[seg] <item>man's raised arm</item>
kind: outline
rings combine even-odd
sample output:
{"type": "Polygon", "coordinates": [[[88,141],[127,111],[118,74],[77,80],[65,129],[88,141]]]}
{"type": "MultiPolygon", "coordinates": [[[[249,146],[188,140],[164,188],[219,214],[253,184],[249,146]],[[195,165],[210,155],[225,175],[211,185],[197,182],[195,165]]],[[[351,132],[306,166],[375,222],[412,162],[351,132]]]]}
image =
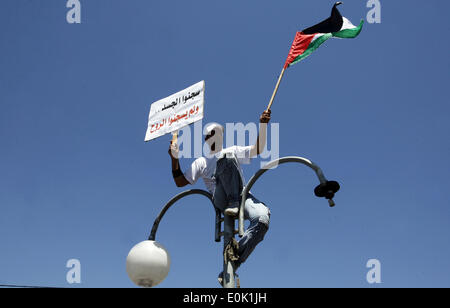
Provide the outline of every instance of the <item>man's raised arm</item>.
{"type": "Polygon", "coordinates": [[[190,184],[185,178],[181,169],[178,157],[179,151],[178,144],[173,144],[171,140],[171,143],[168,152],[171,158],[172,172],[173,178],[175,183],[177,187],[183,187],[189,184],[190,184]]]}
{"type": "Polygon", "coordinates": [[[252,148],[250,152],[250,157],[254,157],[262,153],[266,145],[267,135],[267,125],[270,120],[271,116],[271,112],[270,109],[264,111],[261,116],[260,119],[259,131],[257,139],[256,144],[252,146],[252,148]]]}

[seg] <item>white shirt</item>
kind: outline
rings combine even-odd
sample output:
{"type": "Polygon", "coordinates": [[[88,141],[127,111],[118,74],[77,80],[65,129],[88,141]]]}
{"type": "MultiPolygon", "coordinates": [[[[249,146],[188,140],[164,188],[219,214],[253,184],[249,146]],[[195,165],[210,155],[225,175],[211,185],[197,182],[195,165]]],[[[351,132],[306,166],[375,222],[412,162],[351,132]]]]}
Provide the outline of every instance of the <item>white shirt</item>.
{"type": "Polygon", "coordinates": [[[217,160],[227,155],[232,155],[236,157],[238,162],[238,169],[241,175],[243,186],[246,184],[240,164],[249,164],[251,160],[250,153],[252,146],[233,146],[224,149],[214,155],[210,158],[204,157],[197,158],[185,172],[184,176],[190,184],[195,184],[200,177],[202,178],[208,191],[213,193],[216,185],[215,180],[212,178],[215,172],[217,160]]]}

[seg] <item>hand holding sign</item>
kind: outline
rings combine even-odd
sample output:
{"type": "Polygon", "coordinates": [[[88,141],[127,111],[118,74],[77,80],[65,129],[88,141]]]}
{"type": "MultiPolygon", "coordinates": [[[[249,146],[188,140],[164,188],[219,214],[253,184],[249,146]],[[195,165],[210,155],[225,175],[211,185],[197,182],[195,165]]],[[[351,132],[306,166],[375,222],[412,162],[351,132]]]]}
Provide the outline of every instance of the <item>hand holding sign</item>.
{"type": "Polygon", "coordinates": [[[168,152],[171,158],[176,160],[177,158],[178,160],[179,152],[179,148],[177,143],[171,140],[169,150],[168,152]]]}

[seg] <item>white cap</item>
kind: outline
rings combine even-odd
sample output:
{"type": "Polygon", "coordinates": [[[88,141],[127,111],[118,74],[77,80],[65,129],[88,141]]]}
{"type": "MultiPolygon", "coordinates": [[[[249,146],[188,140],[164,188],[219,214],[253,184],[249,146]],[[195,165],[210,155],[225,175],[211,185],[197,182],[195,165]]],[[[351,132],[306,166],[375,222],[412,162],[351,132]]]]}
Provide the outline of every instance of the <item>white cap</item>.
{"type": "Polygon", "coordinates": [[[224,130],[223,126],[218,123],[212,122],[214,123],[210,123],[204,128],[205,135],[209,135],[214,129],[217,133],[219,130],[222,135],[223,135],[224,130]]]}

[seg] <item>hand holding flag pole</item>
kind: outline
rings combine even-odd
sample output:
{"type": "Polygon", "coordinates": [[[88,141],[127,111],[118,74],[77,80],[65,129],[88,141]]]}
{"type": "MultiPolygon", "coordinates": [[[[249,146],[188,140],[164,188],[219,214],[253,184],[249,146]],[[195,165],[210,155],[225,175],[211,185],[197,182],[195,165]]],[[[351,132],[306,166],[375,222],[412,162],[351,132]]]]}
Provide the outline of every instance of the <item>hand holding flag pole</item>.
{"type": "Polygon", "coordinates": [[[354,26],[349,20],[341,15],[337,8],[337,6],[343,3],[339,1],[335,3],[332,9],[331,16],[327,19],[313,26],[296,33],[296,34],[286,61],[279,77],[273,93],[266,111],[268,111],[271,107],[286,69],[306,58],[327,40],[332,37],[341,38],[354,38],[358,36],[362,29],[363,23],[363,19],[358,26],[354,26]]]}

